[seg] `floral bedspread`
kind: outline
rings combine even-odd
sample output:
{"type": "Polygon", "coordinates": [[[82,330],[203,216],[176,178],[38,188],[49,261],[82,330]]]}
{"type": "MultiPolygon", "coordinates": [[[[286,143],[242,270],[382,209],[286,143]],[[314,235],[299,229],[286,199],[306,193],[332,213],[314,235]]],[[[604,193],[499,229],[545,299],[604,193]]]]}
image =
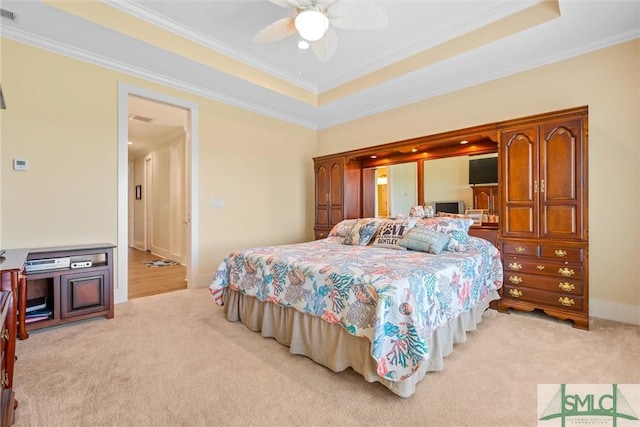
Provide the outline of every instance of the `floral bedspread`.
{"type": "Polygon", "coordinates": [[[371,343],[371,355],[377,363],[377,371],[380,376],[393,381],[401,381],[412,375],[430,353],[424,341],[439,327],[469,310],[486,297],[490,291],[502,287],[503,273],[498,250],[487,241],[469,236],[468,250],[461,252],[443,252],[439,255],[366,246],[341,245],[342,238],[330,237],[326,239],[299,244],[245,249],[231,253],[221,264],[210,287],[210,291],[217,304],[222,305],[224,293],[227,287],[253,297],[323,318],[328,322],[340,324],[351,334],[367,338],[371,343]]]}

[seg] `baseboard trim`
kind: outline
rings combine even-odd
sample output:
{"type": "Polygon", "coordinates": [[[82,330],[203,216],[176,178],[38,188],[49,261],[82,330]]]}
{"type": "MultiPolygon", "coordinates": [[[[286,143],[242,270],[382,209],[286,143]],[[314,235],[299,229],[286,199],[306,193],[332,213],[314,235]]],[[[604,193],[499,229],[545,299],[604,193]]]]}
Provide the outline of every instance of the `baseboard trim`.
{"type": "Polygon", "coordinates": [[[598,299],[592,299],[589,300],[590,312],[590,316],[605,319],[636,325],[640,325],[640,306],[634,305],[624,304],[598,299]]]}

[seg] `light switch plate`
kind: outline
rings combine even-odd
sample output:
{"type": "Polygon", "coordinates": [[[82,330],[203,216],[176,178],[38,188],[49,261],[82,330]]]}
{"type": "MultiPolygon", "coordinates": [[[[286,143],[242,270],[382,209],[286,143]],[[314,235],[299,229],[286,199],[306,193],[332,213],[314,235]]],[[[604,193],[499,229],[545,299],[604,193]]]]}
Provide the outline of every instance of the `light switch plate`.
{"type": "Polygon", "coordinates": [[[210,202],[209,207],[212,208],[223,208],[224,206],[224,200],[222,199],[211,199],[210,202]]]}

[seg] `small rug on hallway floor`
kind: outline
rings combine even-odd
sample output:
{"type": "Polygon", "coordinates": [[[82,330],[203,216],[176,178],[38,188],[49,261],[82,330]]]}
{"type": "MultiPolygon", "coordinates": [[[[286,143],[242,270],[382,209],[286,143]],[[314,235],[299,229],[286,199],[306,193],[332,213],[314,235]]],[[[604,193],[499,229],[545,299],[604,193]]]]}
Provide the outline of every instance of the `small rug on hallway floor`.
{"type": "Polygon", "coordinates": [[[153,260],[155,261],[150,261],[143,263],[148,267],[154,267],[171,266],[178,265],[177,263],[171,260],[153,260]]]}

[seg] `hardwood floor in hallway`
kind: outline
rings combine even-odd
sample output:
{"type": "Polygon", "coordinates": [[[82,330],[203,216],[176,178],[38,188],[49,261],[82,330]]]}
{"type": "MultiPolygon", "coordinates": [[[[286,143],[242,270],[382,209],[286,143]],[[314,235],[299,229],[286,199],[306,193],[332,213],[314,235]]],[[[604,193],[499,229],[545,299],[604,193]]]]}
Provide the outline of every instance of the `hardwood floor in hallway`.
{"type": "Polygon", "coordinates": [[[145,266],[145,262],[158,260],[162,260],[162,258],[145,251],[129,248],[128,253],[128,298],[131,299],[168,292],[179,290],[187,288],[186,275],[186,267],[180,264],[172,266],[152,267],[145,266]]]}

